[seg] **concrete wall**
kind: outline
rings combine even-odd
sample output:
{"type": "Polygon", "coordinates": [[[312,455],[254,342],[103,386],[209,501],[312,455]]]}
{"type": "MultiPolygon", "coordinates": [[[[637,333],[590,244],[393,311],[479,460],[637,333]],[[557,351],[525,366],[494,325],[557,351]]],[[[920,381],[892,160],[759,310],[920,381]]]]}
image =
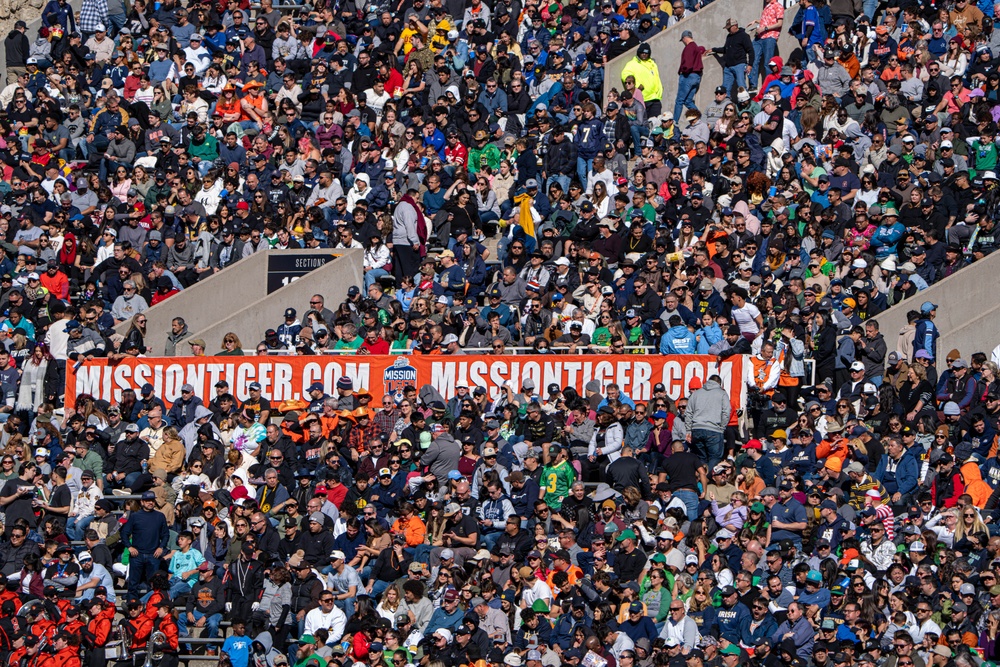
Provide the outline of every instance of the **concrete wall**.
{"type": "MultiPolygon", "coordinates": [[[[939,305],[935,322],[942,334],[937,346],[939,361],[943,359],[951,349],[957,349],[966,360],[975,352],[983,352],[988,355],[1000,342],[1000,302],[996,297],[996,277],[1000,272],[1000,253],[994,253],[932,286],[928,289],[880,314],[877,319],[890,351],[895,349],[898,333],[906,324],[906,313],[910,310],[919,310],[921,304],[926,301],[939,305]]],[[[943,363],[938,363],[939,370],[943,370],[943,363]]]]}
{"type": "MultiPolygon", "coordinates": [[[[711,54],[711,48],[724,45],[726,36],[725,25],[727,19],[736,17],[742,27],[759,18],[763,5],[759,0],[717,0],[704,8],[691,14],[670,28],[659,33],[648,41],[652,51],[652,56],[658,65],[664,93],[662,99],[663,111],[672,111],[677,91],[677,71],[684,45],[680,41],[681,34],[686,30],[691,31],[695,42],[706,49],[703,59],[704,71],[696,102],[701,109],[713,100],[713,90],[722,83],[722,68],[719,60],[711,54]]],[[[622,91],[621,73],[625,66],[635,55],[635,49],[618,57],[606,65],[604,91],[605,99],[612,87],[622,91]]],[[[779,39],[779,55],[786,57],[799,45],[786,31],[799,8],[797,3],[785,11],[785,26],[779,39]]]]}
{"type": "MultiPolygon", "coordinates": [[[[221,349],[222,339],[227,332],[234,332],[240,338],[246,353],[252,354],[255,346],[263,339],[263,332],[269,328],[275,328],[282,323],[284,310],[288,307],[295,307],[298,312],[300,319],[308,309],[309,299],[313,294],[322,294],[329,309],[333,310],[346,298],[349,287],[363,285],[363,265],[364,251],[360,249],[336,250],[338,257],[332,261],[270,294],[264,296],[264,290],[253,290],[261,296],[255,300],[241,299],[244,308],[217,318],[212,322],[196,327],[189,327],[193,337],[205,339],[210,354],[221,349]]],[[[190,347],[184,346],[178,353],[187,353],[190,347]]],[[[234,283],[239,286],[246,291],[246,284],[234,283]]],[[[222,311],[210,311],[221,316],[222,311]]]]}
{"type": "MultiPolygon", "coordinates": [[[[271,302],[266,297],[277,297],[280,291],[267,295],[266,289],[269,252],[255,254],[238,262],[221,272],[203,280],[147,311],[147,332],[146,343],[152,350],[153,355],[159,356],[164,354],[164,348],[173,318],[179,316],[184,318],[191,332],[200,331],[243,310],[248,306],[263,301],[271,302]]],[[[297,250],[299,254],[330,255],[332,251],[328,249],[313,250],[297,250]]],[[[300,310],[308,304],[308,298],[300,302],[282,302],[281,310],[291,305],[300,310]]],[[[337,256],[358,254],[360,263],[364,252],[359,251],[336,251],[337,256]]],[[[218,341],[206,340],[209,345],[209,353],[216,351],[222,337],[218,341]]],[[[343,286],[343,294],[351,284],[362,285],[359,278],[343,286]]],[[[123,324],[116,328],[122,334],[127,332],[129,324],[123,324]]],[[[186,354],[188,350],[185,345],[177,354],[186,354]]],[[[241,340],[251,346],[258,341],[248,342],[241,335],[241,340]]],[[[280,314],[271,327],[281,323],[280,314]]],[[[312,293],[323,293],[323,289],[314,288],[312,293]]],[[[333,301],[333,294],[324,294],[329,301],[333,301]]]]}

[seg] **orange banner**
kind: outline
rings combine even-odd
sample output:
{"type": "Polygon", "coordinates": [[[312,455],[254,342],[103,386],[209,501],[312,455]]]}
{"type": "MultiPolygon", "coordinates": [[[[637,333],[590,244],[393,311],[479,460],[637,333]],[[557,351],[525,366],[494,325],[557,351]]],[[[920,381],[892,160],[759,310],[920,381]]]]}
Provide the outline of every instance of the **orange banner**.
{"type": "Polygon", "coordinates": [[[486,387],[492,400],[498,396],[503,383],[511,380],[518,389],[529,377],[542,394],[550,383],[575,387],[582,395],[585,384],[596,378],[604,388],[613,382],[634,401],[648,401],[656,384],[661,382],[674,400],[685,393],[689,380],[719,374],[731,398],[734,412],[745,404],[744,359],[736,355],[718,364],[714,356],[688,355],[542,355],[508,356],[476,355],[444,356],[285,356],[135,358],[112,364],[100,359],[77,366],[67,365],[66,407],[73,407],[77,396],[85,394],[117,404],[126,388],[138,391],[144,383],[152,383],[156,393],[168,406],[178,398],[183,384],[191,384],[205,403],[215,397],[214,384],[225,379],[238,400],[248,399],[248,384],[260,382],[263,396],[274,404],[289,400],[310,400],[305,389],[315,382],[322,382],[328,394],[335,394],[336,381],[345,375],[353,380],[355,388],[365,387],[374,395],[373,405],[379,405],[383,394],[399,394],[405,386],[433,385],[446,399],[454,396],[456,387],[486,387]]]}

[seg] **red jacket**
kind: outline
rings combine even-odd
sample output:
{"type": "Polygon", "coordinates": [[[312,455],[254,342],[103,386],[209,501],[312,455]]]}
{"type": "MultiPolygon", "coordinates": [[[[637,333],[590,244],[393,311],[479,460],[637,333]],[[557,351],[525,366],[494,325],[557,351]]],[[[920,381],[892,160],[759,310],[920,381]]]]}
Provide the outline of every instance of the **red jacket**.
{"type": "Polygon", "coordinates": [[[78,647],[68,646],[57,652],[53,657],[54,667],[81,667],[78,647]]]}

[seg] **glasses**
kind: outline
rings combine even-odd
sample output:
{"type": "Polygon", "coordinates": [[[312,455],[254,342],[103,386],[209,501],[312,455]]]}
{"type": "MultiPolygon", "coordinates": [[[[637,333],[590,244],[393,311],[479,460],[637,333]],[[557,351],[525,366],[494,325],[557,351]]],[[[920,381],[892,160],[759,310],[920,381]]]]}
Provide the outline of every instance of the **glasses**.
{"type": "Polygon", "coordinates": [[[322,598],[321,597],[320,602],[325,604],[330,603],[331,605],[334,601],[334,598],[330,597],[328,598],[322,598]]]}

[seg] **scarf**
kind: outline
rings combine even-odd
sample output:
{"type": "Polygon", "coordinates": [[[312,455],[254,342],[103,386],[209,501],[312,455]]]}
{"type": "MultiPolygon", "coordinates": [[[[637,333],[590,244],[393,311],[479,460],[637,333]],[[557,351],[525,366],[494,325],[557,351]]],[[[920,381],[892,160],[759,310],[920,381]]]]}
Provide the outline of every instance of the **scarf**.
{"type": "Polygon", "coordinates": [[[411,205],[416,212],[417,220],[416,228],[418,237],[421,243],[421,255],[425,253],[425,247],[428,236],[428,229],[426,220],[421,209],[410,195],[406,194],[401,197],[400,201],[411,205]]]}
{"type": "Polygon", "coordinates": [[[533,199],[528,193],[524,193],[515,195],[514,202],[519,208],[519,218],[518,223],[528,236],[535,236],[534,222],[531,211],[533,203],[533,199]]]}
{"type": "Polygon", "coordinates": [[[48,361],[44,359],[36,366],[33,360],[26,361],[23,368],[22,380],[18,392],[15,409],[36,412],[44,400],[44,384],[48,361]]]}

